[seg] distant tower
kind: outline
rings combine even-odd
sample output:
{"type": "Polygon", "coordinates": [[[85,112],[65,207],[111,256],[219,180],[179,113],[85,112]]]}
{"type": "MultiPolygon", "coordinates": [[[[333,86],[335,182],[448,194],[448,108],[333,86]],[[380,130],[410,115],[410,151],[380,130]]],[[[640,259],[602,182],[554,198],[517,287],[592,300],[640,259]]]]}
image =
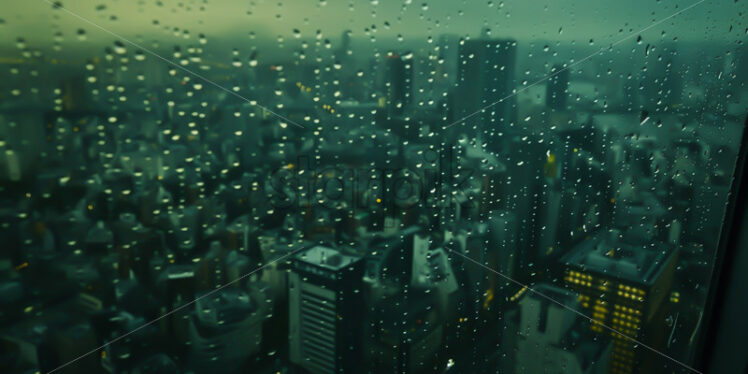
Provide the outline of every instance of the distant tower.
{"type": "Polygon", "coordinates": [[[341,56],[347,54],[351,47],[351,30],[346,30],[342,33],[341,38],[341,43],[339,51],[341,56]]]}
{"type": "Polygon", "coordinates": [[[683,88],[682,70],[678,65],[677,56],[678,52],[675,43],[664,43],[654,46],[648,46],[648,51],[646,54],[644,63],[646,69],[642,72],[639,88],[642,96],[643,108],[652,113],[666,111],[668,107],[676,107],[681,104],[681,99],[683,88]]]}
{"type": "Polygon", "coordinates": [[[61,83],[61,94],[63,111],[80,113],[89,110],[89,94],[86,87],[86,82],[84,77],[80,75],[73,75],[63,79],[61,83]]]}
{"type": "Polygon", "coordinates": [[[335,78],[338,82],[339,87],[343,94],[343,97],[348,98],[356,97],[361,88],[355,86],[356,80],[356,75],[355,60],[353,57],[351,47],[351,30],[346,30],[342,33],[339,47],[334,52],[334,57],[335,63],[339,65],[339,68],[335,70],[335,78]]]}
{"type": "Polygon", "coordinates": [[[293,259],[292,272],[289,277],[289,316],[290,358],[292,362],[313,374],[356,372],[361,360],[360,344],[362,336],[362,276],[364,272],[364,261],[357,257],[345,255],[334,249],[316,246],[301,253],[293,259]]]}
{"type": "Polygon", "coordinates": [[[551,77],[548,80],[546,88],[546,104],[548,108],[556,111],[560,111],[566,108],[567,91],[569,83],[569,69],[563,70],[564,69],[563,65],[554,65],[551,74],[556,74],[551,77]]]}
{"type": "Polygon", "coordinates": [[[507,39],[503,40],[479,39],[465,41],[459,48],[456,96],[454,100],[455,110],[454,116],[455,121],[471,115],[465,122],[476,125],[485,132],[506,131],[510,123],[516,122],[516,98],[510,97],[515,87],[516,41],[507,39]]]}
{"type": "Polygon", "coordinates": [[[412,100],[413,65],[411,58],[407,58],[396,54],[393,54],[386,57],[386,74],[385,89],[387,94],[386,99],[390,115],[401,115],[410,104],[412,100]]]}

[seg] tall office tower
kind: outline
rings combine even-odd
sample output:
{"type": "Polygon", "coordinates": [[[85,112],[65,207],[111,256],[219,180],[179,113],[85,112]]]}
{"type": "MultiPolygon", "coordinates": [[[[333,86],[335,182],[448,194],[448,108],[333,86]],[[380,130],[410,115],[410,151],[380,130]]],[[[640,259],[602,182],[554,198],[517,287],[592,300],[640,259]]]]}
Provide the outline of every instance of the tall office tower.
{"type": "MultiPolygon", "coordinates": [[[[334,64],[338,66],[335,68],[336,78],[339,82],[340,89],[344,98],[349,99],[355,97],[358,92],[362,90],[360,87],[356,87],[356,78],[355,60],[352,53],[351,46],[351,30],[346,30],[342,33],[339,47],[333,53],[334,64]]],[[[303,74],[302,79],[312,76],[311,74],[303,74]]],[[[311,84],[312,82],[307,82],[311,84]]]]}
{"type": "Polygon", "coordinates": [[[595,231],[596,218],[599,208],[595,206],[589,206],[582,196],[579,195],[576,188],[572,187],[564,187],[561,192],[561,204],[559,216],[564,218],[559,220],[557,235],[559,247],[571,249],[576,244],[587,236],[589,231],[595,231]]]}
{"type": "Polygon", "coordinates": [[[612,201],[613,196],[612,185],[612,174],[599,159],[591,153],[583,150],[572,151],[574,156],[568,158],[568,166],[564,167],[564,187],[574,189],[585,204],[583,216],[583,226],[574,228],[578,233],[596,230],[603,222],[607,222],[613,210],[612,201]]]}
{"type": "Polygon", "coordinates": [[[637,339],[658,350],[664,349],[667,338],[664,317],[665,307],[670,293],[679,251],[668,244],[658,243],[649,248],[620,240],[620,232],[612,230],[598,233],[579,244],[560,261],[566,266],[564,279],[567,286],[578,293],[582,310],[595,321],[589,326],[592,331],[602,335],[610,335],[614,341],[610,362],[610,373],[619,374],[641,372],[653,372],[657,369],[651,365],[661,365],[661,361],[651,356],[651,351],[640,349],[630,338],[637,339]],[[605,329],[601,324],[613,328],[626,336],[605,329]]]}
{"type": "MultiPolygon", "coordinates": [[[[585,320],[568,309],[562,307],[535,293],[526,292],[519,301],[520,317],[516,356],[516,373],[535,373],[548,372],[550,368],[563,368],[563,373],[600,374],[605,373],[605,366],[601,364],[607,362],[610,351],[610,341],[595,339],[594,335],[584,324],[585,320]]],[[[533,287],[536,291],[574,310],[579,307],[577,297],[571,291],[541,283],[533,287]]]]}
{"type": "Polygon", "coordinates": [[[530,205],[524,218],[528,221],[525,236],[528,241],[528,251],[524,257],[531,262],[549,260],[560,256],[559,248],[561,233],[559,229],[561,213],[564,207],[562,183],[559,179],[560,172],[559,163],[556,154],[547,149],[544,155],[541,148],[529,154],[534,156],[541,155],[543,159],[541,163],[528,157],[528,166],[538,170],[535,175],[542,173],[543,178],[540,183],[532,183],[528,186],[530,196],[528,200],[530,205]]]}
{"type": "Polygon", "coordinates": [[[458,49],[459,38],[457,35],[449,34],[444,34],[439,36],[437,44],[438,50],[438,63],[436,70],[435,78],[440,96],[443,92],[448,92],[450,87],[456,83],[457,75],[458,49]]]}
{"type": "Polygon", "coordinates": [[[557,161],[555,148],[539,136],[530,135],[522,138],[516,137],[505,144],[512,148],[507,152],[506,162],[508,173],[511,177],[511,183],[506,183],[507,190],[505,194],[507,201],[505,209],[513,211],[517,216],[518,230],[523,234],[518,237],[518,251],[524,254],[518,259],[520,268],[528,269],[534,262],[542,259],[552,244],[545,246],[541,252],[538,248],[540,234],[546,234],[547,242],[551,243],[555,242],[557,223],[552,215],[559,210],[561,201],[557,188],[554,184],[560,173],[557,161]]]}
{"type": "Polygon", "coordinates": [[[388,107],[390,115],[400,115],[404,113],[406,107],[410,105],[413,94],[412,90],[413,74],[413,69],[412,58],[408,56],[403,56],[395,54],[387,55],[386,62],[385,85],[387,107],[388,107]]]}
{"type": "Polygon", "coordinates": [[[316,245],[294,257],[292,265],[292,272],[289,276],[289,314],[290,360],[312,374],[354,372],[359,368],[361,352],[357,350],[360,345],[362,334],[361,316],[363,311],[362,290],[362,279],[364,272],[364,262],[361,258],[343,254],[337,250],[316,245]]]}
{"type": "Polygon", "coordinates": [[[61,89],[62,109],[67,112],[75,112],[80,113],[89,110],[90,99],[89,98],[89,92],[87,91],[85,78],[81,75],[72,75],[74,76],[65,77],[61,83],[61,89]]]}
{"type": "Polygon", "coordinates": [[[517,252],[517,239],[519,235],[518,227],[517,216],[514,212],[507,210],[495,210],[488,213],[488,224],[489,242],[495,250],[496,262],[497,266],[496,270],[509,277],[514,277],[518,258],[522,254],[517,252]]]}
{"type": "Polygon", "coordinates": [[[466,117],[464,124],[470,128],[476,125],[486,134],[501,133],[507,132],[511,123],[516,123],[516,98],[510,97],[516,85],[515,70],[517,44],[515,40],[501,40],[477,39],[464,41],[460,46],[458,56],[457,86],[456,90],[454,120],[459,120],[466,117]]]}
{"type": "Polygon", "coordinates": [[[650,112],[667,111],[672,107],[680,104],[683,88],[682,70],[677,66],[677,49],[675,44],[670,43],[664,43],[662,44],[647,46],[647,51],[644,62],[644,69],[641,74],[640,87],[642,98],[642,107],[650,112]]]}
{"type": "Polygon", "coordinates": [[[451,261],[461,291],[465,293],[465,300],[458,305],[458,310],[464,317],[472,319],[479,325],[495,323],[499,316],[492,308],[496,306],[495,299],[499,289],[501,278],[494,273],[482,268],[477,268],[470,264],[473,261],[485,264],[491,269],[501,268],[505,264],[500,264],[496,248],[487,246],[486,243],[490,243],[492,239],[489,232],[489,222],[471,222],[461,221],[446,228],[444,234],[444,242],[449,250],[460,252],[471,260],[463,259],[459,262],[453,257],[451,261]]]}
{"type": "MultiPolygon", "coordinates": [[[[494,263],[497,272],[513,279],[517,277],[520,258],[527,257],[518,246],[519,227],[516,214],[508,210],[495,210],[488,213],[488,245],[492,250],[486,263],[494,263]]],[[[484,300],[484,309],[495,308],[499,311],[503,311],[505,301],[516,291],[516,287],[506,279],[500,276],[489,277],[489,287],[485,292],[491,295],[484,300]]]]}
{"type": "MultiPolygon", "coordinates": [[[[560,182],[553,179],[540,187],[537,202],[537,211],[538,215],[534,230],[536,236],[534,245],[538,259],[544,259],[559,253],[558,249],[560,236],[559,228],[561,221],[561,214],[563,193],[560,182]]],[[[556,156],[552,154],[548,157],[551,159],[556,156]]]]}
{"type": "Polygon", "coordinates": [[[492,210],[501,209],[505,208],[507,205],[508,188],[507,183],[508,179],[507,174],[507,167],[502,162],[495,158],[491,157],[484,157],[481,155],[479,159],[481,161],[476,161],[473,165],[478,166],[474,177],[479,179],[480,187],[480,213],[485,214],[492,210]]]}
{"type": "MultiPolygon", "coordinates": [[[[154,59],[146,58],[145,60],[136,65],[136,71],[144,75],[146,77],[144,84],[149,88],[163,87],[169,77],[168,75],[169,67],[164,65],[159,59],[154,59]]],[[[156,98],[158,90],[149,91],[149,96],[156,98]]]]}
{"type": "Polygon", "coordinates": [[[552,77],[548,79],[546,87],[546,107],[555,111],[560,111],[566,108],[567,91],[569,83],[569,70],[561,70],[565,68],[561,64],[557,65],[554,65],[551,74],[555,74],[552,77]]]}

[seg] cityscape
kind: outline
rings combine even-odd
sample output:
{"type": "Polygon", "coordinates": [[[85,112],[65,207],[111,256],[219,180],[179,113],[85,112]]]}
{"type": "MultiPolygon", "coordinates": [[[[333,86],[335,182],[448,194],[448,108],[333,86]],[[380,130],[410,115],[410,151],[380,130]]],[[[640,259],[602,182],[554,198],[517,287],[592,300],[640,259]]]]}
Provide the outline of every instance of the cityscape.
{"type": "MultiPolygon", "coordinates": [[[[41,2],[43,16],[78,24],[71,35],[50,26],[44,37],[13,35],[13,44],[0,46],[0,260],[0,373],[581,373],[693,373],[710,281],[748,108],[748,27],[744,19],[699,39],[680,39],[670,30],[689,29],[677,19],[695,4],[665,9],[638,29],[634,25],[605,41],[535,38],[475,22],[470,29],[432,30],[426,38],[375,38],[376,28],[398,29],[392,17],[371,14],[371,26],[349,24],[332,34],[314,17],[308,33],[292,27],[284,38],[250,34],[239,44],[213,36],[151,21],[166,36],[126,37],[109,29],[107,5],[89,5],[102,15],[92,20],[77,15],[75,3],[41,2]],[[108,39],[100,45],[86,39],[97,33],[108,39]]],[[[23,19],[2,15],[0,33],[10,31],[23,19]]],[[[164,3],[167,7],[201,7],[203,2],[164,3]]],[[[430,6],[406,2],[428,16],[430,6]]],[[[736,13],[745,14],[745,3],[734,2],[736,13]]]]}

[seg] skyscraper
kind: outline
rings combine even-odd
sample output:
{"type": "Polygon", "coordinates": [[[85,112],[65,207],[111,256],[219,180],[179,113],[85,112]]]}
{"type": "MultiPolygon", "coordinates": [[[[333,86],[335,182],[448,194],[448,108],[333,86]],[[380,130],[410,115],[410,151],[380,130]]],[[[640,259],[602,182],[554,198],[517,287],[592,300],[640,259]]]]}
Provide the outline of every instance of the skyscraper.
{"type": "Polygon", "coordinates": [[[386,62],[386,76],[385,85],[387,106],[391,115],[399,115],[404,113],[405,109],[412,101],[412,92],[413,70],[412,59],[406,56],[396,54],[387,55],[386,62]]]}
{"type": "Polygon", "coordinates": [[[90,103],[89,93],[86,87],[86,82],[83,76],[79,75],[72,75],[74,76],[66,77],[61,83],[61,96],[63,109],[68,112],[84,112],[89,109],[88,107],[90,103]]]}
{"type": "Polygon", "coordinates": [[[564,110],[566,106],[567,91],[569,83],[569,70],[561,70],[564,69],[563,65],[554,65],[551,74],[555,74],[548,79],[546,87],[546,106],[550,109],[557,111],[564,110]]]}
{"type": "Polygon", "coordinates": [[[482,39],[464,41],[460,46],[458,56],[458,72],[455,104],[454,120],[459,120],[468,116],[472,116],[464,120],[466,125],[476,125],[486,133],[506,131],[508,126],[516,120],[516,99],[510,96],[515,88],[516,41],[509,39],[500,40],[482,39]]]}
{"type": "Polygon", "coordinates": [[[650,112],[657,112],[668,111],[670,107],[674,107],[682,103],[681,97],[683,89],[683,69],[679,68],[677,58],[678,53],[676,44],[670,42],[657,45],[647,45],[644,63],[645,69],[642,70],[639,90],[642,96],[642,107],[650,112]]]}
{"type": "Polygon", "coordinates": [[[302,252],[293,259],[292,272],[289,278],[289,315],[290,357],[291,361],[313,374],[355,372],[360,363],[360,352],[355,351],[360,345],[362,324],[359,318],[362,313],[362,275],[364,271],[364,263],[360,258],[343,254],[337,250],[320,246],[316,246],[302,252]]]}

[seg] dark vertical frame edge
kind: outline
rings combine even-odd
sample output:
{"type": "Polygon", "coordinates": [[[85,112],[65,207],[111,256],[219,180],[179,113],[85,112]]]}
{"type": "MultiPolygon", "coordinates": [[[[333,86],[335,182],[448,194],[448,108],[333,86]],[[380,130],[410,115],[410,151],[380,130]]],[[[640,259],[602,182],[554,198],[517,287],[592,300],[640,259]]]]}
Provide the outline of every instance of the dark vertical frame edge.
{"type": "Polygon", "coordinates": [[[742,137],[739,149],[722,227],[709,286],[710,288],[707,298],[702,319],[704,326],[700,329],[695,351],[694,366],[704,373],[708,373],[714,366],[718,339],[720,339],[720,331],[725,328],[725,321],[720,318],[727,303],[729,295],[729,287],[734,275],[741,270],[741,264],[735,261],[738,253],[741,236],[748,235],[742,229],[748,222],[744,222],[744,214],[748,206],[748,174],[745,169],[746,165],[746,155],[748,148],[748,115],[746,115],[743,127],[742,137]]]}

